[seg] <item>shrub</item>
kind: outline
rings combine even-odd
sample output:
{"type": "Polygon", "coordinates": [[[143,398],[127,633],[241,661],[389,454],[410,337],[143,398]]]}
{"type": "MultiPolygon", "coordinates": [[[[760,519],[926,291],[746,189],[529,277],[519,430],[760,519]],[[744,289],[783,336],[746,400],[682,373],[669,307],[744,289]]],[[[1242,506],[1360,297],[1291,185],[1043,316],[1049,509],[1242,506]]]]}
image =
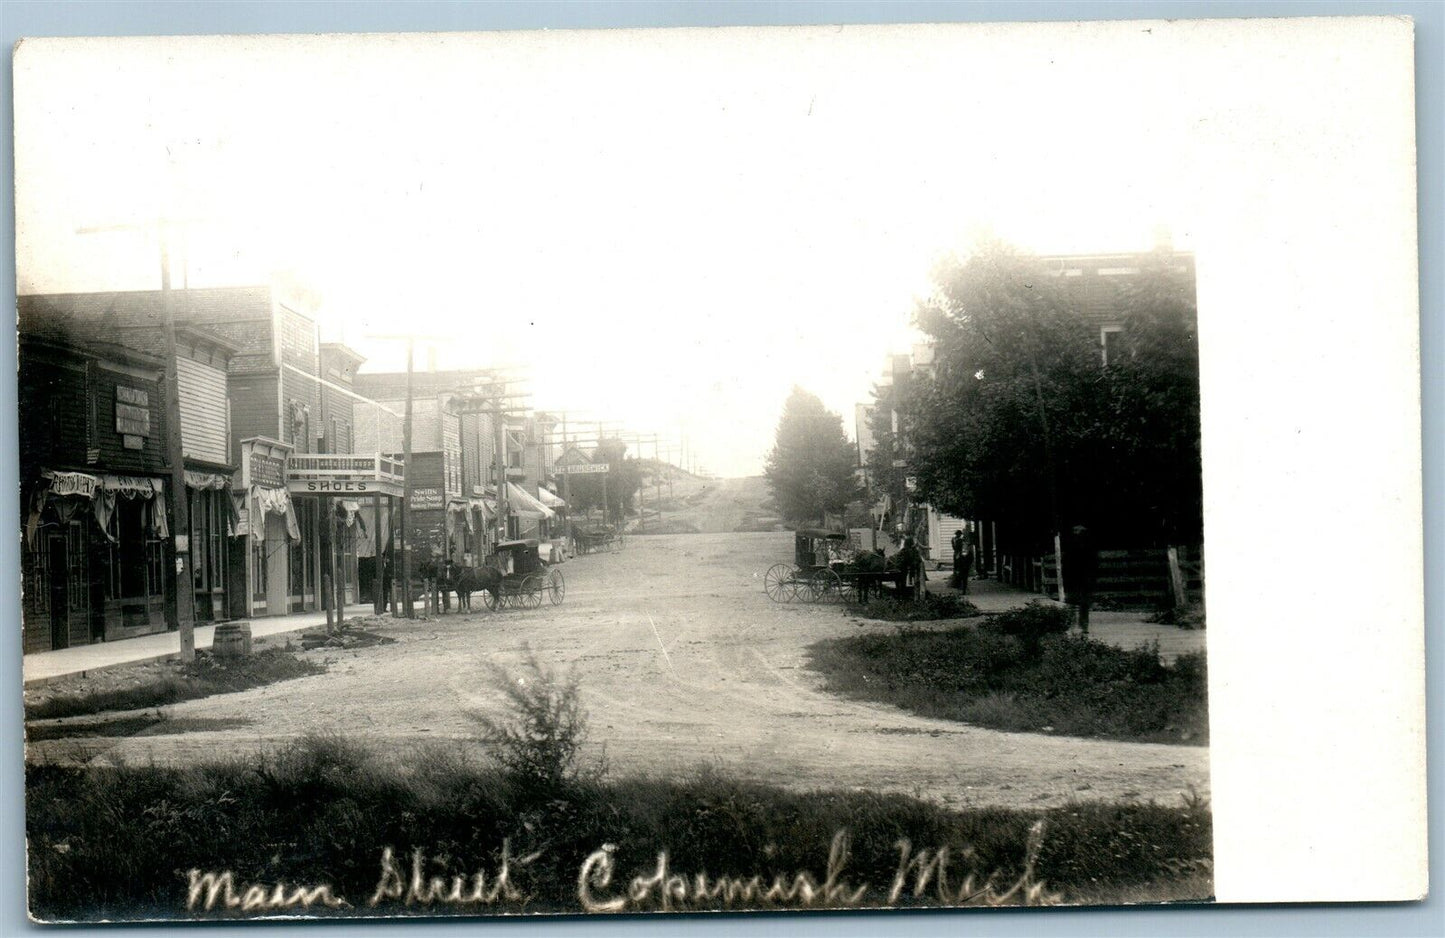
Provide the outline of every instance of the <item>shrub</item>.
{"type": "Polygon", "coordinates": [[[885,621],[911,622],[973,617],[980,614],[976,606],[961,596],[950,594],[935,594],[929,593],[921,600],[903,600],[885,596],[871,600],[857,608],[857,612],[864,617],[885,621]]]}
{"type": "Polygon", "coordinates": [[[982,627],[986,630],[1019,638],[1028,656],[1035,659],[1041,652],[1042,636],[1066,633],[1074,621],[1074,610],[1070,607],[1060,606],[1035,600],[1023,606],[989,616],[982,627]]]}
{"type": "Polygon", "coordinates": [[[514,675],[499,666],[491,666],[496,688],[505,696],[508,714],[500,720],[483,714],[476,715],[484,730],[483,738],[499,765],[518,782],[549,792],[568,786],[584,777],[595,778],[604,773],[605,765],[601,761],[585,767],[580,762],[581,751],[587,740],[587,715],[581,704],[579,681],[574,668],[562,676],[543,666],[528,648],[522,674],[514,675]]]}

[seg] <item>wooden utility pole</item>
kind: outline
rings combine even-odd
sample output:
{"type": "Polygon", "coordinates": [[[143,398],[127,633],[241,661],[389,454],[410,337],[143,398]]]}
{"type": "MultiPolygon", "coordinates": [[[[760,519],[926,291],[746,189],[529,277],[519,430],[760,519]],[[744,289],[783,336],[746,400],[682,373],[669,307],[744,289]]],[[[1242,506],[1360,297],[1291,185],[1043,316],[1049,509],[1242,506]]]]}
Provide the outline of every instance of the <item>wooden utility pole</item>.
{"type": "Polygon", "coordinates": [[[124,224],[78,228],[76,233],[83,234],[154,229],[159,243],[162,317],[165,352],[164,384],[165,428],[165,450],[170,473],[167,499],[172,521],[171,530],[174,565],[166,570],[166,582],[172,586],[174,600],[165,607],[166,626],[178,632],[180,659],[185,662],[193,661],[195,653],[195,606],[194,587],[189,559],[192,551],[188,496],[185,480],[183,440],[181,434],[180,403],[176,342],[167,227],[173,224],[185,224],[189,221],[161,217],[151,224],[124,224]]]}
{"type": "Polygon", "coordinates": [[[411,577],[409,531],[409,506],[412,499],[414,471],[412,461],[414,336],[407,336],[406,395],[403,422],[404,495],[401,508],[399,527],[401,532],[399,567],[401,587],[404,597],[405,619],[414,617],[411,594],[411,577]]]}
{"type": "Polygon", "coordinates": [[[191,555],[189,507],[184,468],[184,449],[182,440],[176,339],[167,240],[162,220],[158,225],[161,248],[161,287],[166,355],[165,361],[167,454],[170,465],[170,484],[168,491],[174,525],[172,532],[175,546],[174,580],[175,586],[174,621],[173,625],[179,633],[180,657],[183,662],[193,661],[195,654],[194,618],[194,586],[188,561],[191,555]]]}

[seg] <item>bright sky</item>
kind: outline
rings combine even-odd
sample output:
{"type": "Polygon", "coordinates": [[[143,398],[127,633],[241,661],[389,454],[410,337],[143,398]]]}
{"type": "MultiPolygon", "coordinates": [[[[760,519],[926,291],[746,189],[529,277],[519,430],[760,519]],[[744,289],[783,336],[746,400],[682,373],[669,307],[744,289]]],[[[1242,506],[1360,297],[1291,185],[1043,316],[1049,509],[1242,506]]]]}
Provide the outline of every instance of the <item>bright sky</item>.
{"type": "Polygon", "coordinates": [[[1115,28],[1125,48],[1082,40],[1072,25],[1021,32],[1005,27],[616,32],[196,40],[103,40],[23,46],[16,63],[18,273],[21,292],[153,289],[159,282],[156,239],[146,232],[79,233],[80,228],[147,222],[162,214],[195,221],[173,239],[176,277],[198,286],[264,282],[273,270],[290,268],[321,291],[323,339],[345,341],[370,357],[365,371],[403,367],[400,345],[369,337],[411,331],[435,337],[438,367],[529,364],[534,405],[622,421],[634,433],[689,434],[701,465],[726,476],[760,472],[785,397],[794,383],[818,394],[852,434],[852,404],[867,399],[888,351],[908,349],[911,311],[936,260],[987,229],[1037,252],[1147,249],[1156,224],[1170,224],[1181,247],[1190,240],[1189,137],[1195,115],[1185,106],[1169,43],[1115,28]]]}

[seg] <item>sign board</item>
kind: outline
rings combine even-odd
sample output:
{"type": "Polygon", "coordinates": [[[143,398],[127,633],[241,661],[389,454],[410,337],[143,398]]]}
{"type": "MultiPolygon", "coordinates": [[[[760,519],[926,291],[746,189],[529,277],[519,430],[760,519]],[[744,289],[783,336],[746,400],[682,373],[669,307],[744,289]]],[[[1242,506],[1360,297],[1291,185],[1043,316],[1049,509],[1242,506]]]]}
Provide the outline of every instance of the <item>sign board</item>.
{"type": "Polygon", "coordinates": [[[252,452],[250,456],[250,484],[271,488],[280,488],[284,486],[285,464],[283,459],[252,452]]]}
{"type": "MultiPolygon", "coordinates": [[[[116,397],[115,428],[117,433],[145,437],[150,435],[149,393],[143,390],[124,386],[116,386],[116,397]]],[[[127,444],[127,448],[140,448],[132,447],[127,444]]]]}
{"type": "Polygon", "coordinates": [[[582,465],[554,465],[554,471],[559,474],[569,475],[574,474],[582,474],[605,473],[609,471],[610,463],[593,463],[582,465]]]}
{"type": "Polygon", "coordinates": [[[144,450],[145,437],[131,434],[125,434],[122,436],[123,448],[130,450],[144,450]]]}
{"type": "Polygon", "coordinates": [[[365,479],[288,479],[286,488],[294,494],[343,495],[350,494],[357,495],[398,494],[388,487],[374,481],[365,479]]]}
{"type": "Polygon", "coordinates": [[[437,487],[413,487],[409,507],[415,510],[424,510],[441,509],[445,507],[445,500],[441,489],[437,487]]]}
{"type": "Polygon", "coordinates": [[[189,536],[184,534],[177,534],[175,537],[175,550],[179,553],[185,553],[189,552],[189,536]]]}
{"type": "Polygon", "coordinates": [[[336,454],[291,454],[286,465],[286,487],[291,493],[301,495],[352,495],[359,496],[382,495],[401,497],[404,492],[404,468],[401,462],[382,455],[336,454]]]}
{"type": "Polygon", "coordinates": [[[371,476],[376,473],[377,461],[374,456],[334,455],[319,456],[310,454],[293,456],[290,475],[294,477],[310,473],[350,473],[371,476]]]}

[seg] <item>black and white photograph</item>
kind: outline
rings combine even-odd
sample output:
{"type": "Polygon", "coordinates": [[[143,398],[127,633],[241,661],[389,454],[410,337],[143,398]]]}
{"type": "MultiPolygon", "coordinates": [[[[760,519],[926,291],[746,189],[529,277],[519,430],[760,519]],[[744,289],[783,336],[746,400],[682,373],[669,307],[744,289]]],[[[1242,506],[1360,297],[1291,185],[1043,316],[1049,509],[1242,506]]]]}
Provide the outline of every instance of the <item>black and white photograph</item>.
{"type": "Polygon", "coordinates": [[[1408,19],[1275,20],[26,39],[14,51],[19,549],[15,654],[23,663],[28,915],[46,923],[815,911],[1419,898],[1426,891],[1418,336],[1411,33],[1408,19]],[[1299,835],[1327,796],[1255,794],[1269,759],[1321,745],[1332,711],[1296,724],[1284,699],[1324,655],[1356,670],[1333,696],[1372,739],[1339,774],[1368,774],[1374,820],[1322,847],[1299,835]],[[1385,593],[1349,648],[1310,642],[1311,623],[1340,614],[1328,562],[1304,583],[1289,573],[1299,554],[1329,550],[1385,593]],[[1318,399],[1298,378],[1329,357],[1340,307],[1306,315],[1315,294],[1371,303],[1354,349],[1379,383],[1355,395],[1356,372],[1318,399]],[[1336,448],[1379,459],[1374,483],[1318,501],[1319,477],[1264,467],[1336,448]],[[1320,249],[1308,274],[1255,244],[1304,248],[1340,232],[1290,215],[1324,188],[1354,236],[1320,249]],[[1314,405],[1358,431],[1352,440],[1321,440],[1314,405]],[[1369,532],[1393,525],[1405,543],[1392,556],[1369,532]],[[1343,888],[1310,862],[1357,866],[1343,888]],[[1295,527],[1260,520],[1274,508],[1307,518],[1295,527]],[[1406,403],[1362,420],[1376,399],[1406,403]]]}

